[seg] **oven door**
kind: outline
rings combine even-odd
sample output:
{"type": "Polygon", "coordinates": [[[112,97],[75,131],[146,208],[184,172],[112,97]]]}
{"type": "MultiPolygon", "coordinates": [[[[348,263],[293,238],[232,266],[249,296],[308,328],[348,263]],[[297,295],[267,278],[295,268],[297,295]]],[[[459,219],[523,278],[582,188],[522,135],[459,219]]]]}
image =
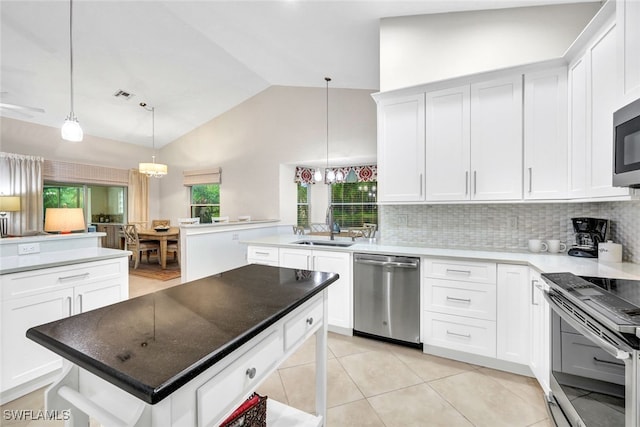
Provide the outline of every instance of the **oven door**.
{"type": "Polygon", "coordinates": [[[550,411],[557,426],[588,427],[602,426],[611,427],[639,427],[637,392],[638,376],[638,352],[624,342],[624,337],[605,328],[574,304],[551,290],[544,295],[552,308],[551,329],[551,394],[550,411]],[[561,411],[553,406],[558,405],[561,411]]]}

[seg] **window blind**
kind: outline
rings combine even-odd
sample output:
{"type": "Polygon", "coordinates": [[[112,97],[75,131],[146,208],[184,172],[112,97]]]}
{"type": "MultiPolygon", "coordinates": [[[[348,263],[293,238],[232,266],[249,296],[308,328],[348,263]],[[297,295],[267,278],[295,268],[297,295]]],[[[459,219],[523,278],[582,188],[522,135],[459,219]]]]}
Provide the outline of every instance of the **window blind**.
{"type": "Polygon", "coordinates": [[[221,181],[221,172],[220,168],[211,168],[213,169],[195,170],[187,171],[183,171],[183,185],[188,186],[208,184],[219,184],[221,181]]]}
{"type": "Polygon", "coordinates": [[[128,186],[129,178],[129,170],[116,168],[52,160],[45,160],[44,163],[43,177],[44,181],[70,183],[94,184],[123,186],[128,186]]]}

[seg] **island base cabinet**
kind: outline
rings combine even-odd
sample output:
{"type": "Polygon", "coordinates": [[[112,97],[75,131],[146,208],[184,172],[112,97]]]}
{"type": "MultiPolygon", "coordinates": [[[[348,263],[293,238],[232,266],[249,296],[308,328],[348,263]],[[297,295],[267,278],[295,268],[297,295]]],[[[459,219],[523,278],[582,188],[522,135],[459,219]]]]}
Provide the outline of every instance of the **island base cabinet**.
{"type": "Polygon", "coordinates": [[[318,427],[326,424],[327,326],[325,321],[327,310],[328,293],[326,289],[217,363],[198,375],[164,399],[154,404],[149,404],[77,365],[66,361],[62,376],[44,393],[48,409],[62,411],[71,409],[71,421],[66,425],[76,427],[87,427],[90,417],[105,426],[160,427],[210,427],[219,425],[238,406],[288,357],[301,347],[305,339],[315,335],[316,343],[316,415],[308,414],[273,400],[269,399],[267,403],[267,425],[271,427],[288,427],[293,425],[304,427],[318,427]],[[301,319],[306,326],[300,326],[301,319]]]}

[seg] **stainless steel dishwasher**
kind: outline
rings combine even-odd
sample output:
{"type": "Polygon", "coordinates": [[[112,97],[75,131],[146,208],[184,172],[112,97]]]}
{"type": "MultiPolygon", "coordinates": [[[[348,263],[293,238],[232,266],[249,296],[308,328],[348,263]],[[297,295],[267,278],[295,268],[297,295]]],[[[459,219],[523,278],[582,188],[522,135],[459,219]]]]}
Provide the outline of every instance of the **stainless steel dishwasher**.
{"type": "Polygon", "coordinates": [[[392,341],[421,348],[420,339],[420,258],[399,256],[355,253],[354,258],[354,335],[364,336],[392,341]]]}

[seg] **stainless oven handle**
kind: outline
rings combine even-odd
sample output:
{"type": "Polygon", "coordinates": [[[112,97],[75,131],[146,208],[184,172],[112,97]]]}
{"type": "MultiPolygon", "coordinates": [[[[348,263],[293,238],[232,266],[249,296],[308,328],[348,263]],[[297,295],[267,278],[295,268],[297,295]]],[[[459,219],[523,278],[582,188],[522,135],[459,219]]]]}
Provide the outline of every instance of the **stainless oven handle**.
{"type": "Polygon", "coordinates": [[[601,363],[615,366],[619,366],[623,367],[626,365],[623,363],[613,362],[605,360],[600,359],[596,357],[593,357],[593,360],[597,363],[601,363]]]}
{"type": "Polygon", "coordinates": [[[617,359],[621,360],[630,359],[630,354],[628,352],[617,348],[589,330],[578,322],[576,321],[557,305],[549,296],[547,292],[544,292],[544,296],[552,309],[564,320],[572,327],[584,336],[599,346],[609,354],[617,359]]]}

